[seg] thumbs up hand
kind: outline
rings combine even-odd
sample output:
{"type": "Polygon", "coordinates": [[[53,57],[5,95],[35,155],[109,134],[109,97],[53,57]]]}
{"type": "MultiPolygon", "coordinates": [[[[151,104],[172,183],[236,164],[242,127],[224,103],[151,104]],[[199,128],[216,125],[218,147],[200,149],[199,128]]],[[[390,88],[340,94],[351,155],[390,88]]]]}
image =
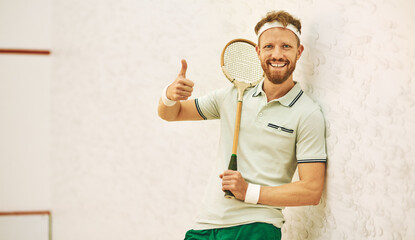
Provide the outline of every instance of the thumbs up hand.
{"type": "Polygon", "coordinates": [[[183,100],[187,100],[191,95],[193,90],[194,83],[186,78],[187,64],[186,60],[182,59],[181,62],[182,66],[180,71],[175,81],[167,88],[167,92],[166,94],[168,99],[175,101],[183,100]]]}

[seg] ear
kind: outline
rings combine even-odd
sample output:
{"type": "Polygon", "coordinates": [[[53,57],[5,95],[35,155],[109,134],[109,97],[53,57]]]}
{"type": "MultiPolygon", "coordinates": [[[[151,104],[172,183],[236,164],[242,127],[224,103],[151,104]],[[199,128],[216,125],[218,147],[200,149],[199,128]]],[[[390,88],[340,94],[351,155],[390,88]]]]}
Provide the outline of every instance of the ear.
{"type": "Polygon", "coordinates": [[[259,58],[260,55],[260,52],[259,45],[255,45],[257,46],[255,48],[259,58]]]}
{"type": "Polygon", "coordinates": [[[299,46],[297,52],[298,50],[297,55],[297,60],[299,60],[303,51],[304,51],[304,47],[305,46],[301,45],[299,46]]]}

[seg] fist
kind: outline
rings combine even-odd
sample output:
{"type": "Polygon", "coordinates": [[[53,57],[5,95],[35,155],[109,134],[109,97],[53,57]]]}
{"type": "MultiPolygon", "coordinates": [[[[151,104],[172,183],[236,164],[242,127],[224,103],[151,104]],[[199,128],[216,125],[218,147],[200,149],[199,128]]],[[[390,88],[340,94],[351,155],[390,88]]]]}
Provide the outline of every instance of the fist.
{"type": "Polygon", "coordinates": [[[168,99],[175,101],[186,100],[191,96],[193,89],[194,83],[186,78],[187,64],[186,60],[183,59],[181,62],[181,69],[175,81],[167,88],[167,92],[166,94],[168,99]]]}
{"type": "Polygon", "coordinates": [[[245,181],[240,172],[236,171],[228,170],[218,176],[222,179],[222,189],[223,191],[228,190],[232,192],[237,199],[244,201],[248,185],[249,184],[245,181]]]}

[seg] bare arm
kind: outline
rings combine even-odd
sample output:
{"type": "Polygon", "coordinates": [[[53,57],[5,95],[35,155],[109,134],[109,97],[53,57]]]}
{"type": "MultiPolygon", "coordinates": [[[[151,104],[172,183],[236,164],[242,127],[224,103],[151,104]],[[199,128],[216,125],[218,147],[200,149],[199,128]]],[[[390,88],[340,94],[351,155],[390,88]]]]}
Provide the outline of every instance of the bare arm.
{"type": "Polygon", "coordinates": [[[186,79],[187,63],[185,60],[182,60],[182,67],[180,72],[178,76],[174,82],[168,87],[166,92],[167,98],[171,100],[176,101],[176,104],[172,106],[166,106],[160,98],[158,108],[158,115],[163,119],[169,121],[197,120],[201,120],[203,119],[198,112],[195,104],[194,100],[186,100],[191,96],[193,89],[194,83],[188,79],[186,79]]]}
{"type": "MultiPolygon", "coordinates": [[[[266,186],[261,186],[259,199],[258,203],[261,204],[275,206],[294,206],[315,205],[319,204],[324,185],[325,173],[325,163],[303,163],[298,165],[299,181],[279,186],[274,186],[270,187],[266,186]]],[[[243,178],[239,172],[228,170],[221,174],[222,182],[222,190],[229,190],[233,192],[236,198],[243,201],[245,197],[248,184],[243,178]]]]}
{"type": "Polygon", "coordinates": [[[291,206],[314,205],[319,204],[324,185],[325,173],[325,163],[303,163],[298,165],[299,181],[284,185],[275,187],[270,187],[262,186],[260,194],[259,203],[262,204],[277,206],[291,206]]]}

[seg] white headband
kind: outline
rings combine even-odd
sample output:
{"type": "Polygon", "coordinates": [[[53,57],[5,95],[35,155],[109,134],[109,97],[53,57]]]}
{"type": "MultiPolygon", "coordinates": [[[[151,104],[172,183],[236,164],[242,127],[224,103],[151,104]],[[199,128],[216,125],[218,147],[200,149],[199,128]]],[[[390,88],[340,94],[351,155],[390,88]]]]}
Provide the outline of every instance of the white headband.
{"type": "Polygon", "coordinates": [[[291,30],[294,34],[296,34],[298,38],[300,37],[300,33],[293,24],[288,24],[285,28],[280,22],[276,21],[272,21],[274,22],[268,22],[263,25],[259,30],[257,36],[260,37],[262,33],[271,28],[279,27],[284,28],[291,30]]]}

